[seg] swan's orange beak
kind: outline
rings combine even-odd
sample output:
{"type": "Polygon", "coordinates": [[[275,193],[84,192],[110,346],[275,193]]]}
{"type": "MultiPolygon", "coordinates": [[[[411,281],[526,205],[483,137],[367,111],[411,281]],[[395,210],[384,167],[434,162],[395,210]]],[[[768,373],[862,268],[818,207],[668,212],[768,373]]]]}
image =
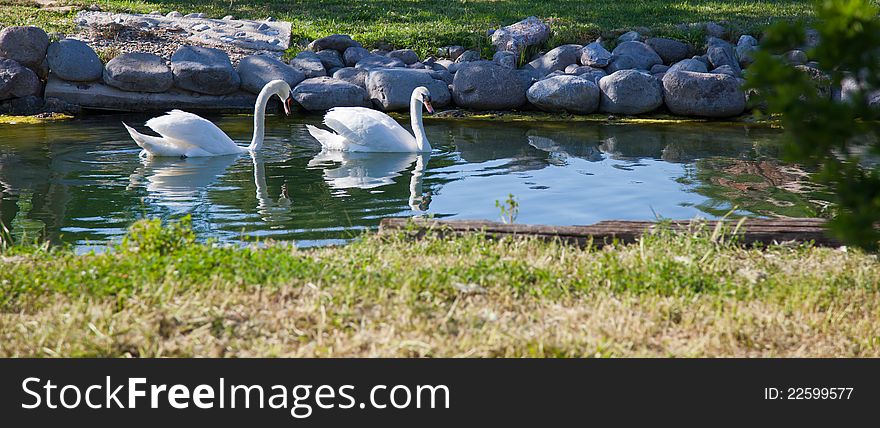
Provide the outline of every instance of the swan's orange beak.
{"type": "Polygon", "coordinates": [[[283,103],[283,106],[286,117],[287,115],[288,117],[291,113],[292,103],[293,102],[292,97],[288,97],[283,103]]]}
{"type": "Polygon", "coordinates": [[[434,113],[434,109],[431,103],[432,102],[425,100],[427,101],[423,101],[423,103],[428,113],[432,114],[434,113]]]}

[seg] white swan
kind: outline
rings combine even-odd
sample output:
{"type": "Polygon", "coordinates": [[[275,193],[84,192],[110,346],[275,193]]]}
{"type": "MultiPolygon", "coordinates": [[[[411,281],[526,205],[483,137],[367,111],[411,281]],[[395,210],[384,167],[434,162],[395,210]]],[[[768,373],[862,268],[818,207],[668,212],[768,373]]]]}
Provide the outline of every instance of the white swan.
{"type": "Polygon", "coordinates": [[[237,154],[256,151],[262,147],[265,134],[264,126],[266,105],[272,96],[277,95],[283,102],[285,113],[289,115],[291,102],[289,85],[281,80],[274,80],[264,86],[256,100],[254,116],[254,134],[250,146],[239,146],[213,123],[197,115],[179,110],[172,110],[163,116],[151,119],[145,125],[160,135],[160,137],[141,134],[128,125],[123,123],[133,139],[143,150],[140,156],[179,157],[198,157],[237,154]]]}
{"type": "Polygon", "coordinates": [[[306,126],[310,134],[321,143],[324,149],[358,152],[430,152],[432,148],[427,140],[422,120],[422,103],[429,113],[433,113],[430,93],[426,87],[418,87],[412,93],[410,105],[411,124],[415,136],[406,131],[400,124],[384,113],[364,107],[340,107],[329,110],[324,118],[324,124],[337,132],[335,133],[309,125],[306,126]]]}

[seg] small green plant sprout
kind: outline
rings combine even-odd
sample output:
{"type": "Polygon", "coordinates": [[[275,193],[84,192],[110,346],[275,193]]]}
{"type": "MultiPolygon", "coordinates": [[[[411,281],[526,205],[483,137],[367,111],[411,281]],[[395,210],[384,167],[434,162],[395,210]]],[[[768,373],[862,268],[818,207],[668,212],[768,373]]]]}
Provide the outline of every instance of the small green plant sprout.
{"type": "Polygon", "coordinates": [[[499,208],[501,221],[506,224],[513,224],[518,216],[519,210],[519,204],[516,200],[514,194],[508,194],[507,199],[503,203],[497,199],[495,202],[496,207],[499,208]]]}

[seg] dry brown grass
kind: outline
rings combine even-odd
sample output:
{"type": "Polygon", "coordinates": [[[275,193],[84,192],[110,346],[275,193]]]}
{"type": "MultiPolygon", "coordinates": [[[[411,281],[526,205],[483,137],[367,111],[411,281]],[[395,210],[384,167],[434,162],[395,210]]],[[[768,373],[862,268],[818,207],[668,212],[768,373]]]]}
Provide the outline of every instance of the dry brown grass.
{"type": "Polygon", "coordinates": [[[5,256],[0,277],[10,294],[19,280],[30,288],[8,301],[0,313],[0,356],[248,356],[552,357],[615,356],[880,357],[880,266],[875,255],[836,249],[774,247],[767,249],[745,249],[698,234],[649,237],[640,244],[585,250],[533,241],[498,242],[476,237],[412,242],[371,238],[347,247],[301,251],[274,247],[250,251],[195,245],[155,258],[162,276],[148,270],[141,276],[127,264],[129,256],[145,261],[144,246],[137,253],[93,256],[22,254],[5,256]],[[80,276],[99,271],[91,281],[109,278],[119,282],[105,285],[119,291],[108,294],[103,288],[58,285],[67,270],[80,276]],[[222,270],[237,271],[296,262],[263,280],[224,277],[222,270]],[[208,279],[180,279],[185,265],[209,259],[222,261],[208,279]],[[22,278],[19,269],[55,276],[22,278]]]}
{"type": "Polygon", "coordinates": [[[383,303],[344,305],[325,297],[334,290],[307,285],[261,293],[224,289],[190,291],[168,298],[161,305],[136,297],[123,310],[116,310],[115,299],[55,297],[34,313],[0,315],[0,353],[4,356],[218,356],[227,357],[276,356],[340,357],[347,356],[446,356],[463,357],[574,356],[740,356],[757,357],[880,356],[880,345],[877,341],[880,295],[853,290],[838,296],[839,303],[820,311],[808,300],[794,305],[784,302],[740,301],[733,299],[695,298],[599,294],[586,298],[547,301],[534,297],[516,296],[509,292],[463,293],[447,307],[425,310],[393,295],[383,303]]]}

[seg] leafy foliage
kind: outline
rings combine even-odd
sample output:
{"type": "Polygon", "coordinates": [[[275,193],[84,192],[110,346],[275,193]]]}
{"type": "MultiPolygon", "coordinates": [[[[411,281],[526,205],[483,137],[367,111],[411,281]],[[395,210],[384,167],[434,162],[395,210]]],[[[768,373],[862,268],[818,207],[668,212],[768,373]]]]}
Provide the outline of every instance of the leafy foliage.
{"type": "Polygon", "coordinates": [[[768,29],[754,63],[749,69],[747,87],[756,89],[770,114],[778,114],[786,131],[786,155],[789,160],[818,168],[817,179],[835,189],[838,212],[830,224],[833,233],[848,243],[869,249],[877,249],[880,233],[873,226],[880,221],[880,165],[871,157],[880,156],[880,105],[871,105],[871,99],[880,97],[880,37],[880,24],[877,7],[869,0],[824,0],[816,5],[815,34],[820,39],[808,52],[809,58],[818,62],[818,67],[829,79],[814,79],[801,68],[789,66],[778,54],[806,44],[808,32],[804,23],[781,22],[768,29]],[[842,101],[822,87],[830,81],[831,87],[845,87],[842,101]]]}
{"type": "Polygon", "coordinates": [[[170,223],[164,227],[159,219],[140,220],[132,225],[123,240],[121,246],[124,251],[131,251],[148,254],[165,255],[183,249],[196,242],[196,235],[192,228],[191,216],[186,216],[178,221],[170,223]]]}

